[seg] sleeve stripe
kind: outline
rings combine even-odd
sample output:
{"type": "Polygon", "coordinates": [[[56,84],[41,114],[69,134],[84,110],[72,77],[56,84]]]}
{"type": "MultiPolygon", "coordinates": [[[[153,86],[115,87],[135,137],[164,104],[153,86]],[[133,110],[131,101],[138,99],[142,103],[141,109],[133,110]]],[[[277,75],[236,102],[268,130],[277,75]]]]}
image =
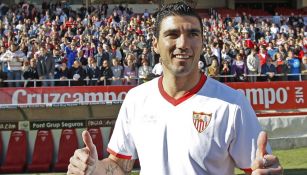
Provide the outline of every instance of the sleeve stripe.
{"type": "Polygon", "coordinates": [[[240,169],[246,173],[252,173],[252,169],[250,168],[249,168],[240,169]]]}
{"type": "Polygon", "coordinates": [[[118,158],[124,159],[131,160],[132,156],[122,155],[124,154],[117,153],[111,149],[109,148],[107,148],[107,152],[108,152],[114,156],[118,158]]]}

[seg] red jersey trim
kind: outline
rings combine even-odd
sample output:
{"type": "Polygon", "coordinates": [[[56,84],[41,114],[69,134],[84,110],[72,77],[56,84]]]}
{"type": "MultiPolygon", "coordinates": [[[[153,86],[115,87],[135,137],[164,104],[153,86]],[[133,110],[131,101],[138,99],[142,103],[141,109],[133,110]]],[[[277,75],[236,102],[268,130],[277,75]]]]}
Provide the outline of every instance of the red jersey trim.
{"type": "Polygon", "coordinates": [[[118,158],[124,159],[131,160],[132,156],[129,156],[118,153],[109,148],[107,148],[107,152],[108,152],[114,156],[118,158]]]}
{"type": "Polygon", "coordinates": [[[206,81],[207,77],[203,74],[201,74],[201,77],[199,81],[196,86],[191,89],[184,94],[185,95],[179,98],[180,99],[175,99],[167,94],[163,87],[162,80],[163,80],[163,76],[160,77],[158,82],[158,86],[160,93],[164,99],[175,106],[176,106],[181,103],[188,99],[199,91],[202,87],[206,81]]]}
{"type": "Polygon", "coordinates": [[[250,173],[251,174],[252,173],[252,169],[250,168],[246,168],[244,169],[240,169],[246,173],[250,173]]]}

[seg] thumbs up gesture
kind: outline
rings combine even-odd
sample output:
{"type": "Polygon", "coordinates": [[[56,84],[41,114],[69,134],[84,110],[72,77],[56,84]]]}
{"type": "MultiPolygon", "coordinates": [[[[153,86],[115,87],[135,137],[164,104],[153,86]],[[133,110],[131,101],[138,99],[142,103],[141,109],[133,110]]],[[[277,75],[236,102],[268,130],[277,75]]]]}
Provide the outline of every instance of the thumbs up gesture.
{"type": "Polygon", "coordinates": [[[70,159],[70,163],[68,167],[68,171],[67,174],[84,174],[88,175],[93,174],[94,170],[96,169],[96,165],[98,161],[98,156],[96,148],[97,147],[93,144],[92,139],[88,131],[83,131],[82,135],[83,141],[85,144],[87,146],[81,149],[77,149],[74,154],[70,159]]]}
{"type": "Polygon", "coordinates": [[[283,169],[281,166],[277,157],[273,155],[267,154],[266,148],[268,140],[267,134],[264,132],[260,132],[258,136],[257,144],[256,157],[252,165],[252,171],[253,169],[252,175],[280,175],[283,173],[283,169]]]}

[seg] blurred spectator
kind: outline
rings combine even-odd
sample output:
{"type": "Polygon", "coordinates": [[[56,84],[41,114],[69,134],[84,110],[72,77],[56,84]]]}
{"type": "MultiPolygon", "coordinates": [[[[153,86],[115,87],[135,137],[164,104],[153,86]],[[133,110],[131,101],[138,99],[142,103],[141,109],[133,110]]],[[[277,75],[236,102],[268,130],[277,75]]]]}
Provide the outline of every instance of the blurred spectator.
{"type": "Polygon", "coordinates": [[[228,61],[224,60],[223,59],[220,72],[220,76],[221,75],[223,76],[219,79],[223,82],[229,82],[231,78],[227,76],[231,75],[230,63],[228,61]]]}
{"type": "Polygon", "coordinates": [[[112,79],[113,81],[112,77],[113,79],[113,74],[112,70],[109,65],[109,63],[106,59],[105,61],[104,59],[103,64],[101,68],[101,73],[99,78],[98,85],[111,85],[112,79]]]}
{"type": "MultiPolygon", "coordinates": [[[[27,59],[25,55],[22,51],[18,49],[15,43],[12,43],[9,50],[8,49],[5,53],[1,55],[0,60],[0,61],[5,62],[6,62],[8,66],[8,70],[7,74],[8,76],[8,80],[21,80],[22,73],[22,69],[23,61],[24,63],[27,59]]],[[[20,82],[16,82],[15,85],[15,87],[20,87],[21,85],[21,83],[20,82]]],[[[14,87],[14,83],[12,82],[10,82],[8,83],[9,87],[14,87]]]]}
{"type": "Polygon", "coordinates": [[[139,67],[138,72],[138,77],[140,82],[138,83],[142,83],[146,82],[152,78],[152,68],[153,67],[149,66],[149,64],[147,59],[143,59],[142,62],[142,66],[139,67]]]}
{"type": "Polygon", "coordinates": [[[282,25],[281,24],[281,18],[279,14],[277,13],[279,12],[275,12],[275,14],[272,18],[272,22],[278,26],[282,25]]]}
{"type": "Polygon", "coordinates": [[[55,69],[59,69],[59,68],[61,65],[64,58],[60,55],[60,50],[58,49],[54,49],[53,52],[52,56],[54,60],[55,64],[55,69]]]}
{"type": "Polygon", "coordinates": [[[152,73],[156,76],[161,76],[163,74],[163,70],[162,66],[161,59],[159,59],[159,62],[155,64],[155,66],[153,68],[152,73]]]}
{"type": "Polygon", "coordinates": [[[67,67],[67,60],[63,60],[60,66],[58,67],[57,72],[55,78],[60,80],[61,81],[56,81],[56,85],[59,86],[66,86],[68,85],[68,81],[67,80],[69,76],[69,69],[67,67]]]}
{"type": "Polygon", "coordinates": [[[71,68],[74,63],[75,60],[77,56],[77,52],[76,48],[74,44],[68,44],[65,48],[65,50],[66,56],[68,60],[67,65],[69,69],[71,68]]]}
{"type": "Polygon", "coordinates": [[[219,65],[217,60],[215,58],[212,62],[212,64],[208,67],[207,71],[208,69],[207,75],[216,79],[218,79],[217,77],[219,74],[219,65]]]}
{"type": "Polygon", "coordinates": [[[7,73],[3,71],[2,66],[0,63],[0,87],[6,87],[7,86],[5,82],[3,81],[7,80],[7,73]]]}
{"type": "MultiPolygon", "coordinates": [[[[288,67],[289,72],[288,70],[288,73],[291,74],[299,74],[300,72],[301,66],[300,68],[300,63],[299,59],[294,56],[293,51],[289,51],[288,53],[288,57],[286,58],[288,67]]],[[[288,80],[296,81],[299,80],[299,75],[292,75],[288,75],[288,80]]]]}
{"type": "Polygon", "coordinates": [[[101,72],[101,71],[98,65],[97,66],[97,62],[93,57],[89,57],[89,62],[87,66],[86,67],[86,78],[89,79],[88,85],[92,86],[97,85],[97,80],[99,79],[101,72]]]}
{"type": "Polygon", "coordinates": [[[98,53],[94,56],[95,60],[97,61],[97,65],[98,67],[102,66],[102,62],[105,60],[109,60],[109,54],[104,51],[102,45],[98,45],[97,48],[98,53]]]}
{"type": "Polygon", "coordinates": [[[88,63],[87,62],[87,57],[86,59],[83,55],[85,54],[83,54],[83,50],[78,50],[77,53],[77,57],[76,55],[75,61],[79,61],[84,69],[85,69],[88,63]]]}
{"type": "Polygon", "coordinates": [[[279,80],[286,81],[287,79],[287,75],[286,75],[288,71],[287,62],[284,57],[283,57],[281,53],[277,52],[274,56],[274,60],[276,68],[276,73],[280,75],[277,77],[275,77],[279,80]]]}
{"type": "Polygon", "coordinates": [[[278,50],[278,49],[274,47],[272,42],[269,42],[267,48],[267,53],[272,59],[273,57],[276,53],[278,50]]]}
{"type": "MultiPolygon", "coordinates": [[[[33,57],[30,61],[30,65],[26,68],[24,68],[23,73],[23,78],[26,80],[35,80],[39,79],[39,77],[36,67],[36,61],[33,57]]],[[[34,87],[34,82],[32,81],[26,81],[24,85],[24,87],[34,87]]]]}
{"type": "Polygon", "coordinates": [[[240,82],[246,81],[247,70],[247,66],[245,62],[240,54],[237,54],[236,58],[233,62],[231,68],[231,72],[233,76],[234,74],[235,80],[235,81],[240,82]]]}
{"type": "MultiPolygon", "coordinates": [[[[112,44],[111,47],[111,53],[109,59],[111,58],[115,58],[119,60],[120,62],[122,59],[122,55],[119,49],[115,44],[112,44]]],[[[111,62],[111,60],[108,61],[111,62]]]]}
{"type": "Polygon", "coordinates": [[[213,53],[211,48],[209,47],[207,47],[206,50],[207,51],[203,53],[206,53],[204,54],[205,66],[207,69],[212,63],[213,59],[217,59],[217,58],[213,53]]]}
{"type": "Polygon", "coordinates": [[[84,78],[85,80],[86,74],[83,68],[82,67],[81,63],[78,61],[74,61],[73,65],[72,66],[69,70],[68,78],[70,79],[74,79],[71,82],[71,86],[81,86],[85,85],[84,78]]]}
{"type": "Polygon", "coordinates": [[[125,67],[124,65],[124,73],[123,75],[125,79],[125,85],[137,85],[137,80],[138,74],[137,76],[138,71],[136,67],[134,62],[135,60],[135,58],[133,54],[128,54],[127,59],[127,63],[125,67]]]}
{"type": "Polygon", "coordinates": [[[113,74],[113,78],[112,85],[122,85],[123,68],[120,64],[119,66],[119,61],[115,58],[112,59],[112,64],[111,69],[113,74]]]}
{"type": "MultiPolygon", "coordinates": [[[[52,80],[54,79],[55,67],[55,61],[53,57],[48,53],[45,47],[41,47],[37,62],[37,71],[40,80],[52,80]]],[[[44,86],[54,86],[54,81],[43,81],[42,84],[44,86]]]]}
{"type": "Polygon", "coordinates": [[[276,68],[274,64],[272,64],[272,59],[271,57],[267,57],[266,64],[262,65],[261,70],[261,74],[265,75],[267,76],[263,77],[263,81],[273,81],[275,80],[276,68]]]}
{"type": "Polygon", "coordinates": [[[260,75],[261,71],[261,67],[259,59],[255,49],[252,49],[250,55],[248,55],[247,59],[246,63],[247,61],[248,74],[250,75],[249,77],[249,81],[252,82],[256,82],[257,80],[257,76],[260,75]]]}
{"type": "Polygon", "coordinates": [[[268,53],[267,55],[266,47],[263,45],[262,45],[258,48],[260,48],[258,56],[260,62],[260,66],[263,66],[266,62],[267,57],[269,57],[268,53]]]}

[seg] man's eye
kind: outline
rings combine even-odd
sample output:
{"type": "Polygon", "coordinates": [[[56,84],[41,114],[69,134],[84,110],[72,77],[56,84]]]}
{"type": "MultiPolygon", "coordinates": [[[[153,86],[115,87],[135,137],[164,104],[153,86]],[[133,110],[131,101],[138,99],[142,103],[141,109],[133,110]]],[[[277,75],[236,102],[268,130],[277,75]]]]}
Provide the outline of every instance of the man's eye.
{"type": "Polygon", "coordinates": [[[176,37],[178,35],[175,33],[169,33],[165,35],[168,37],[176,37]]]}
{"type": "Polygon", "coordinates": [[[195,32],[192,32],[191,35],[194,36],[199,36],[199,33],[195,32]]]}

